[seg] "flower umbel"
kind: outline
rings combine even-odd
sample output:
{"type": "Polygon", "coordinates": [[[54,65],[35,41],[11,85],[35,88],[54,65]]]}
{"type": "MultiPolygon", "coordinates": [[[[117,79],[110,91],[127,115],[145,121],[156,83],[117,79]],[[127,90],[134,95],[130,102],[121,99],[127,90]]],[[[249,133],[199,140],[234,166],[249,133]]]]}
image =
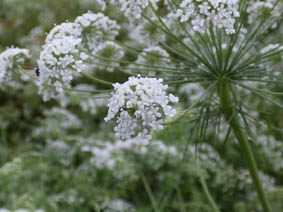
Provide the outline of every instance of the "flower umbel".
{"type": "Polygon", "coordinates": [[[192,25],[194,30],[200,32],[204,32],[208,27],[211,21],[216,27],[225,29],[227,34],[234,34],[235,30],[233,26],[235,22],[235,18],[239,17],[239,13],[237,9],[238,5],[238,0],[228,0],[224,1],[216,0],[208,0],[204,1],[194,0],[185,0],[181,2],[180,7],[177,11],[176,16],[181,18],[180,22],[190,21],[192,25]]]}
{"type": "Polygon", "coordinates": [[[13,77],[12,78],[13,73],[12,69],[14,68],[18,68],[16,67],[21,64],[26,60],[24,59],[30,58],[30,55],[29,50],[25,49],[15,48],[8,48],[8,49],[0,54],[0,84],[5,83],[5,84],[9,84],[10,81],[12,81],[13,77]]]}
{"type": "Polygon", "coordinates": [[[123,84],[117,83],[113,85],[115,90],[112,94],[112,97],[108,105],[109,108],[107,116],[104,121],[108,121],[113,118],[117,118],[117,126],[115,127],[116,137],[123,139],[129,139],[135,137],[144,141],[151,139],[151,135],[150,134],[151,130],[159,130],[163,129],[164,117],[172,117],[176,115],[176,110],[169,105],[169,103],[174,103],[178,102],[178,98],[171,94],[167,95],[166,92],[168,86],[163,84],[163,80],[161,79],[143,77],[137,76],[139,77],[130,77],[128,81],[123,84]]]}

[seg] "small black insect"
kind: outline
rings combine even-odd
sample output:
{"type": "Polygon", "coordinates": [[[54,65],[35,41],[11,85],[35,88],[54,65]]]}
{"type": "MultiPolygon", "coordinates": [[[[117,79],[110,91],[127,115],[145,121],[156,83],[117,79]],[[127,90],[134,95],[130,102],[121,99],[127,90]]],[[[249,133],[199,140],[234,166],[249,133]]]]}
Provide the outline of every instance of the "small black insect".
{"type": "Polygon", "coordinates": [[[40,70],[37,65],[35,68],[35,73],[38,78],[40,75],[40,70]]]}

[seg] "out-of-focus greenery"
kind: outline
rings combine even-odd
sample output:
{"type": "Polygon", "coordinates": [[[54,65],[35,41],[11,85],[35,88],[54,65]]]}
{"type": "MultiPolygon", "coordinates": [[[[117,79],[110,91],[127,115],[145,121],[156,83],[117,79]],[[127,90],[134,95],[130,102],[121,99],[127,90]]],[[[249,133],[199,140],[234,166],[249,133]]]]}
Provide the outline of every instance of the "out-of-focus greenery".
{"type": "MultiPolygon", "coordinates": [[[[202,143],[195,144],[195,140],[190,137],[191,127],[190,123],[182,122],[169,125],[163,131],[156,133],[154,141],[146,148],[131,144],[127,146],[114,140],[111,124],[103,123],[107,111],[104,103],[97,107],[96,112],[83,111],[80,106],[80,99],[75,96],[69,99],[70,103],[64,108],[59,101],[43,102],[37,94],[37,88],[29,81],[24,81],[19,88],[1,88],[0,96],[0,208],[12,210],[23,209],[31,211],[41,210],[49,212],[58,211],[125,211],[147,212],[152,211],[202,211],[207,212],[212,210],[201,186],[200,177],[203,173],[211,194],[222,211],[230,211],[245,212],[258,210],[258,201],[250,178],[238,146],[231,135],[225,140],[225,135],[217,136],[211,131],[202,143]]],[[[95,12],[100,10],[99,5],[90,0],[1,0],[0,5],[0,51],[12,45],[31,49],[34,58],[26,65],[33,67],[47,32],[56,24],[73,19],[77,16],[90,10],[95,12]]],[[[258,162],[262,180],[274,211],[279,212],[283,210],[283,112],[263,101],[248,100],[252,107],[258,107],[258,119],[266,122],[265,126],[259,126],[255,135],[257,142],[251,142],[258,162]]],[[[270,86],[276,91],[283,91],[283,85],[270,86]]],[[[108,13],[112,16],[119,16],[113,7],[108,13]]],[[[182,95],[185,104],[191,104],[184,94],[182,95]]],[[[118,79],[125,79],[123,75],[116,75],[118,79]]],[[[282,96],[276,99],[283,102],[282,96]]]]}

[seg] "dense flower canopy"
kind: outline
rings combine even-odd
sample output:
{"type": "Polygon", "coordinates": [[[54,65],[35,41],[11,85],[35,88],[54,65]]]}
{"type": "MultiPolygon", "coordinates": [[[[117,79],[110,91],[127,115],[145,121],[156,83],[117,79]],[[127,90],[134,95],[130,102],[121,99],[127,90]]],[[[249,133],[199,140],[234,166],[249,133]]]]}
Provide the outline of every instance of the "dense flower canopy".
{"type": "Polygon", "coordinates": [[[10,47],[0,54],[0,136],[1,140],[0,163],[5,165],[0,169],[0,204],[7,200],[7,207],[14,211],[22,205],[33,211],[39,206],[48,211],[136,211],[188,211],[192,210],[219,211],[243,210],[248,211],[260,210],[259,200],[265,211],[270,211],[268,201],[279,202],[277,209],[282,207],[282,202],[271,198],[278,191],[283,172],[281,144],[282,133],[282,99],[283,65],[282,20],[283,0],[91,0],[69,1],[63,11],[58,5],[65,1],[3,0],[0,7],[0,20],[7,15],[9,20],[0,23],[1,49],[2,45],[2,35],[6,35],[6,27],[24,24],[24,37],[17,41],[14,37],[20,37],[15,29],[6,46],[16,45],[27,49],[10,47]],[[12,4],[25,6],[15,8],[13,13],[1,7],[12,4]],[[20,15],[27,8],[33,14],[23,15],[29,19],[27,26],[20,15]],[[53,5],[52,9],[42,6],[42,2],[53,5]],[[17,194],[19,183],[26,188],[17,194]],[[31,187],[26,182],[31,179],[34,183],[31,187]],[[29,195],[38,189],[38,195],[29,195]],[[53,100],[44,105],[41,98],[45,101],[53,100]],[[54,15],[59,8],[59,16],[54,15]],[[205,204],[208,198],[210,205],[205,204]],[[20,147],[14,151],[9,149],[20,147]],[[255,161],[254,153],[258,154],[255,161]]]}

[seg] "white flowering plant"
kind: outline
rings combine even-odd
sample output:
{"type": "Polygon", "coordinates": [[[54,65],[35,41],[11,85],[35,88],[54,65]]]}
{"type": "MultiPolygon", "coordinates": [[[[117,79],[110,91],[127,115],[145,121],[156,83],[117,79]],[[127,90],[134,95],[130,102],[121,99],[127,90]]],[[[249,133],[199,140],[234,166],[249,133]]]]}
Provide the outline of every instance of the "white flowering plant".
{"type": "MultiPolygon", "coordinates": [[[[130,140],[143,144],[149,144],[154,132],[162,130],[165,126],[187,120],[193,129],[190,136],[193,141],[202,142],[211,130],[219,137],[224,137],[225,141],[232,137],[237,141],[245,160],[264,212],[272,210],[264,191],[257,165],[250,145],[256,141],[254,119],[250,106],[245,100],[261,99],[282,109],[283,105],[275,98],[283,94],[266,88],[282,84],[283,80],[282,60],[283,56],[283,44],[281,39],[283,2],[279,0],[270,0],[266,1],[256,0],[251,1],[241,0],[147,0],[140,1],[122,0],[96,1],[101,7],[101,11],[96,13],[90,11],[77,17],[73,22],[66,22],[55,26],[48,34],[36,63],[37,76],[17,65],[22,59],[8,59],[19,55],[30,58],[28,50],[8,49],[0,55],[0,82],[4,85],[11,81],[8,69],[14,69],[34,80],[44,101],[57,100],[63,105],[67,105],[69,96],[85,93],[93,95],[80,105],[84,111],[95,111],[94,102],[88,99],[108,99],[108,113],[104,121],[116,120],[114,129],[116,137],[126,142],[130,140]],[[178,94],[187,93],[188,103],[179,102],[178,94]],[[108,8],[113,7],[120,11],[116,15],[107,14],[108,8]],[[79,82],[84,80],[97,86],[80,86],[79,82]],[[121,75],[116,82],[117,74],[121,75]]],[[[57,108],[50,112],[62,113],[68,116],[67,125],[75,118],[66,112],[57,108]]],[[[207,196],[213,210],[220,211],[207,190],[207,196]]],[[[53,125],[51,120],[51,124],[45,127],[52,129],[53,125]]],[[[74,121],[79,125],[80,121],[74,121]]]]}

